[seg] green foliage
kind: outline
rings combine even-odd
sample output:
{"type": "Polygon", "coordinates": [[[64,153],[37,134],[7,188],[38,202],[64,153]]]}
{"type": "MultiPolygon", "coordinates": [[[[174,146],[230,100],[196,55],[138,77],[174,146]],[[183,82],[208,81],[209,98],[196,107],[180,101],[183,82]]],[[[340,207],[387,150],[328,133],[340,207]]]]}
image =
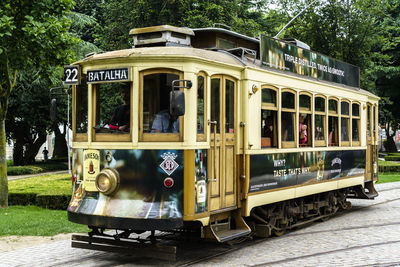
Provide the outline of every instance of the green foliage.
{"type": "Polygon", "coordinates": [[[0,210],[0,236],[12,235],[25,236],[51,236],[62,233],[83,232],[88,232],[87,226],[72,223],[67,220],[67,212],[58,210],[48,210],[33,206],[21,207],[23,206],[12,206],[7,209],[0,210]]]}

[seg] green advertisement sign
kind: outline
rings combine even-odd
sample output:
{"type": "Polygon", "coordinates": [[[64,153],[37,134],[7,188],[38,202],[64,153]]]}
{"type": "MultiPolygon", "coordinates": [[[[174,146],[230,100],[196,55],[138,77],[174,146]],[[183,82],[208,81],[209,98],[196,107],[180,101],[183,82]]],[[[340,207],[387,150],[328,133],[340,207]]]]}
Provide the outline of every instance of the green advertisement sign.
{"type": "Polygon", "coordinates": [[[273,68],[291,72],[313,78],[337,83],[359,88],[360,82],[359,68],[355,66],[332,58],[321,54],[286,43],[266,36],[261,35],[260,42],[261,59],[262,65],[273,68]]]}

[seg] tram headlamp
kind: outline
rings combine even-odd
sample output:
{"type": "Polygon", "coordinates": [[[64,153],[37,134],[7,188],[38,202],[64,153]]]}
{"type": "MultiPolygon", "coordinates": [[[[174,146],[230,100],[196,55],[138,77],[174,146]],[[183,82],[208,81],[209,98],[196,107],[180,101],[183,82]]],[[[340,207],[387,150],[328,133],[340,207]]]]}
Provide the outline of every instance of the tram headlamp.
{"type": "Polygon", "coordinates": [[[97,189],[101,192],[106,195],[110,195],[112,194],[118,189],[119,185],[119,174],[115,169],[111,168],[105,168],[96,176],[96,180],[95,182],[97,189]]]}

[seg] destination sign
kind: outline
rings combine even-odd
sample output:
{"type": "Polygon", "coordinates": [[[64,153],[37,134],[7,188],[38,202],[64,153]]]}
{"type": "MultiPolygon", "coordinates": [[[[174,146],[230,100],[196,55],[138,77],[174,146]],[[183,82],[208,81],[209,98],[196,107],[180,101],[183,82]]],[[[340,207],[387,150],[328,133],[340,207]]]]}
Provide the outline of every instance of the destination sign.
{"type": "Polygon", "coordinates": [[[129,81],[129,68],[117,68],[119,69],[114,69],[94,70],[88,70],[87,73],[87,83],[105,82],[124,81],[129,81]]]}
{"type": "Polygon", "coordinates": [[[360,72],[358,67],[312,51],[295,46],[282,41],[265,36],[261,36],[260,48],[262,65],[314,78],[346,85],[354,87],[360,87],[360,72]]]}

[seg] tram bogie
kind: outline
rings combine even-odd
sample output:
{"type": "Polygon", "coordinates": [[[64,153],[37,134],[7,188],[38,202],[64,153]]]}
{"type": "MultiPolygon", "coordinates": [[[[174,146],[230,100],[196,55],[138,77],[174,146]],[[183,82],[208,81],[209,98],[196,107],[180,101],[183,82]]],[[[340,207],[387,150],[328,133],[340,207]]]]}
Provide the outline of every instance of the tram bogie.
{"type": "Polygon", "coordinates": [[[95,54],[68,67],[79,72],[81,76],[73,84],[73,195],[68,210],[69,220],[90,226],[96,235],[102,235],[105,229],[123,230],[126,235],[148,231],[185,231],[198,233],[199,237],[223,242],[254,233],[259,236],[281,235],[287,230],[318,220],[324,220],[341,209],[351,208],[347,197],[371,199],[378,195],[373,186],[377,179],[377,111],[378,97],[359,88],[359,71],[356,67],[278,40],[262,37],[261,41],[223,29],[193,29],[159,26],[132,30],[136,47],[131,49],[95,54]]]}

